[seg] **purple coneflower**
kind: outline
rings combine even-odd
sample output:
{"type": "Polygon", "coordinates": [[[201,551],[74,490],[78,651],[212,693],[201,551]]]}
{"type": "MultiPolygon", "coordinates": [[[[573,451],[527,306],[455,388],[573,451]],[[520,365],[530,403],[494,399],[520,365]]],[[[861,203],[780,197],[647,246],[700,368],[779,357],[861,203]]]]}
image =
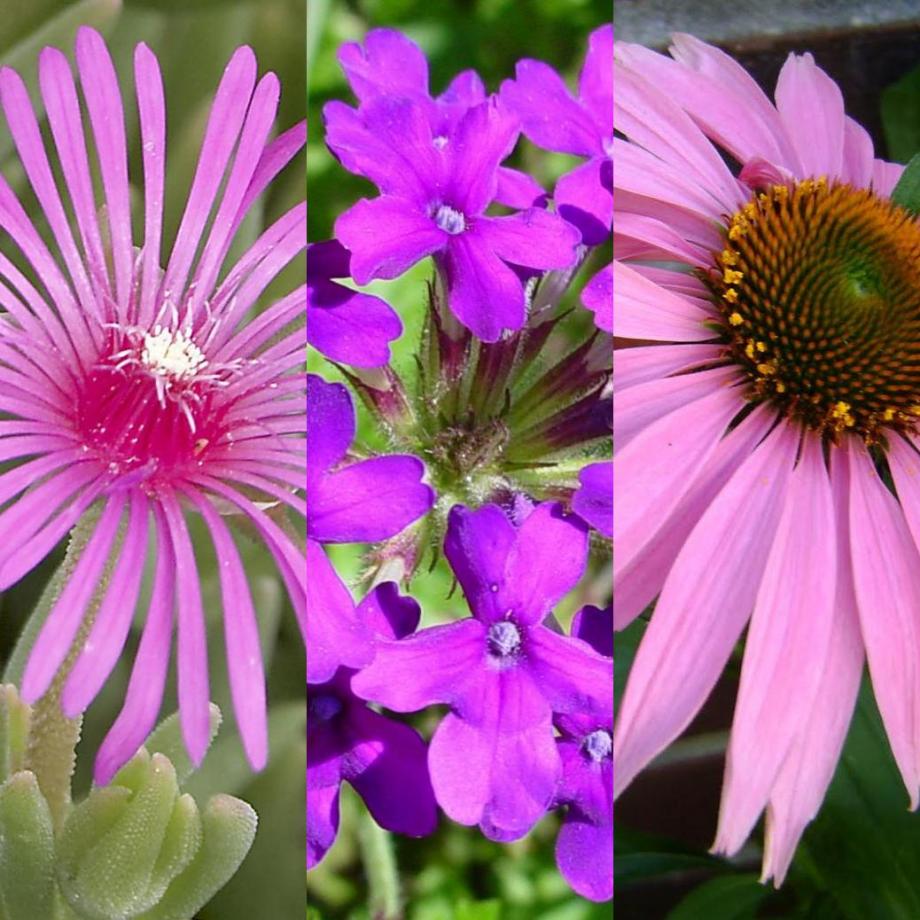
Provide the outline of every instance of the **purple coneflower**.
{"type": "Polygon", "coordinates": [[[790,55],[779,76],[773,105],[736,61],[690,36],[678,35],[669,58],[633,45],[617,46],[616,57],[616,163],[616,335],[636,346],[617,352],[615,620],[622,627],[658,595],[657,604],[633,665],[618,717],[614,753],[618,790],[685,728],[708,695],[750,619],[727,764],[716,850],[737,852],[765,808],[767,817],[764,875],[782,881],[803,828],[816,813],[830,781],[854,706],[865,656],[888,739],[914,808],[920,791],[920,658],[918,652],[920,509],[918,482],[920,227],[913,216],[890,200],[902,167],[875,159],[869,135],[845,113],[840,89],[807,55],[790,55]],[[722,150],[741,165],[737,176],[727,167],[722,150]],[[683,262],[684,272],[645,261],[683,262]]]}
{"type": "Polygon", "coordinates": [[[271,140],[280,87],[274,73],[257,80],[255,56],[247,46],[235,52],[217,89],[193,183],[172,251],[161,268],[166,122],[163,87],[157,59],[143,43],[137,47],[134,62],[143,174],[143,237],[134,239],[123,104],[112,60],[100,35],[85,27],[76,36],[76,61],[96,157],[89,153],[75,82],[64,54],[47,47],[39,60],[40,87],[67,197],[62,198],[24,83],[12,69],[0,70],[0,101],[29,182],[54,240],[49,248],[4,179],[0,178],[0,225],[28,262],[37,284],[0,255],[0,304],[5,312],[0,337],[0,456],[21,462],[0,476],[0,532],[6,535],[0,563],[0,588],[5,589],[39,563],[95,502],[99,519],[35,643],[23,679],[23,697],[33,702],[47,690],[74,642],[97,588],[102,592],[93,624],[63,686],[62,705],[72,717],[87,707],[108,677],[125,643],[141,587],[151,525],[156,536],[155,564],[146,622],[123,708],[96,757],[96,780],[104,784],[148,736],[160,709],[175,622],[177,628],[179,705],[183,736],[193,761],[200,761],[209,740],[209,690],[205,625],[197,566],[185,515],[200,516],[213,541],[221,583],[229,676],[236,715],[247,756],[256,769],[266,761],[265,693],[255,609],[226,515],[245,518],[274,556],[300,619],[304,612],[304,554],[285,519],[288,511],[303,515],[304,451],[304,287],[295,290],[246,322],[265,287],[305,246],[305,205],[297,205],[266,230],[235,264],[223,269],[231,243],[252,203],[305,143],[303,124],[271,140]],[[102,202],[93,198],[93,159],[102,178],[102,202]],[[101,581],[108,559],[112,574],[101,581]]]}

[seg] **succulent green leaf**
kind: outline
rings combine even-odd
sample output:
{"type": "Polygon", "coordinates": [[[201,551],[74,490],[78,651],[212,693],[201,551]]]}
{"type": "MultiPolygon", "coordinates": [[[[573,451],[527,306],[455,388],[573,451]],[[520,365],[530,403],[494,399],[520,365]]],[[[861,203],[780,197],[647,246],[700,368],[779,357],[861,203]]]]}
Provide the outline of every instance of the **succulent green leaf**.
{"type": "Polygon", "coordinates": [[[159,899],[165,886],[152,884],[155,868],[166,838],[179,792],[174,767],[163,754],[155,754],[150,758],[146,781],[122,806],[121,812],[105,833],[98,836],[93,844],[80,856],[73,872],[61,879],[62,890],[73,908],[80,914],[94,920],[119,920],[136,916],[154,905],[159,899]]]}
{"type": "Polygon", "coordinates": [[[0,685],[0,782],[5,781],[8,777],[24,768],[30,721],[30,707],[20,700],[16,686],[10,684],[0,685]]]}
{"type": "Polygon", "coordinates": [[[189,795],[180,795],[175,804],[159,855],[155,864],[151,881],[151,888],[158,891],[158,900],[162,897],[170,883],[189,866],[202,844],[203,834],[201,817],[195,800],[189,795]]]}
{"type": "MultiPolygon", "coordinates": [[[[174,713],[161,722],[148,739],[145,746],[151,753],[158,752],[170,760],[175,770],[177,782],[181,786],[196,769],[188,756],[182,736],[178,713],[174,713]]],[[[218,706],[210,704],[210,729],[208,747],[216,736],[222,720],[221,712],[218,706]]]]}
{"type": "Polygon", "coordinates": [[[136,920],[190,920],[236,872],[252,845],[258,821],[255,811],[246,803],[231,796],[217,795],[210,800],[202,814],[203,842],[191,864],[175,879],[158,905],[139,916],[136,920]]]}
{"type": "Polygon", "coordinates": [[[27,770],[13,774],[0,788],[0,911],[5,920],[34,920],[51,917],[54,893],[54,841],[52,821],[48,806],[40,791],[36,777],[27,770]]]}

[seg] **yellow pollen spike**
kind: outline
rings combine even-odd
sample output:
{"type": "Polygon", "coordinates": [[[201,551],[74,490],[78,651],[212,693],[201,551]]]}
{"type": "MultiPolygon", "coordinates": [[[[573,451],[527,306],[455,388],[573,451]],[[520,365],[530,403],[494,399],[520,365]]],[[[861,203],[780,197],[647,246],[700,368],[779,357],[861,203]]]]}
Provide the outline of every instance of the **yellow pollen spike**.
{"type": "Polygon", "coordinates": [[[784,383],[780,381],[775,381],[775,388],[776,392],[781,394],[786,391],[786,387],[784,383]]]}
{"type": "Polygon", "coordinates": [[[755,353],[754,348],[754,344],[751,340],[745,345],[745,353],[749,359],[753,359],[755,353]]]}
{"type": "Polygon", "coordinates": [[[759,373],[764,376],[773,376],[776,372],[776,367],[775,363],[771,361],[757,364],[756,368],[759,373]]]}
{"type": "Polygon", "coordinates": [[[738,294],[737,290],[730,288],[724,292],[723,297],[724,300],[730,303],[735,303],[738,298],[738,294]]]}
{"type": "Polygon", "coordinates": [[[721,261],[724,266],[731,266],[736,264],[738,260],[738,256],[736,252],[729,248],[725,248],[721,254],[721,261]]]}
{"type": "Polygon", "coordinates": [[[743,324],[743,318],[741,314],[736,311],[729,316],[728,320],[731,325],[736,326],[743,324]]]}
{"type": "Polygon", "coordinates": [[[909,408],[910,413],[916,416],[920,416],[920,405],[914,405],[909,408]]]}
{"type": "Polygon", "coordinates": [[[757,351],[762,353],[766,352],[767,348],[766,344],[761,341],[756,342],[756,347],[757,351]]]}
{"type": "Polygon", "coordinates": [[[735,222],[727,233],[730,240],[736,241],[742,238],[745,234],[746,230],[746,226],[744,226],[739,222],[735,222]]]}
{"type": "Polygon", "coordinates": [[[884,410],[882,415],[883,421],[892,421],[895,417],[897,411],[893,408],[889,407],[884,410]]]}
{"type": "Polygon", "coordinates": [[[748,202],[743,209],[744,214],[750,219],[754,219],[757,214],[757,209],[753,202],[748,202]]]}
{"type": "Polygon", "coordinates": [[[736,284],[742,281],[743,277],[743,272],[726,268],[723,274],[723,282],[726,284],[736,284]]]}

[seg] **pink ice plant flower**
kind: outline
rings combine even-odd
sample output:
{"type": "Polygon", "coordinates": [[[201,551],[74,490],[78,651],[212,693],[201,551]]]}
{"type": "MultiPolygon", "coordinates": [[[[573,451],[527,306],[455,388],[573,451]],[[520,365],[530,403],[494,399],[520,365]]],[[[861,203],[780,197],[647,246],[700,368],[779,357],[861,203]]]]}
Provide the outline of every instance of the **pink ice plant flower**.
{"type": "Polygon", "coordinates": [[[304,551],[277,521],[288,510],[302,519],[304,470],[303,286],[246,320],[270,281],[306,247],[303,203],[280,218],[233,264],[225,265],[233,238],[254,201],[304,145],[303,124],[271,140],[280,87],[274,73],[258,78],[255,56],[247,46],[234,52],[216,92],[196,172],[172,252],[161,268],[166,140],[165,102],[158,60],[144,44],[136,46],[134,63],[142,162],[143,234],[134,238],[123,103],[110,53],[96,31],[81,27],[76,38],[76,63],[96,157],[90,154],[74,78],[65,54],[48,47],[39,56],[39,85],[67,199],[62,196],[26,87],[14,70],[0,69],[0,101],[23,168],[49,229],[47,243],[6,182],[0,176],[0,227],[31,267],[31,279],[0,255],[0,304],[5,312],[0,338],[0,456],[16,464],[0,475],[0,532],[7,535],[0,563],[0,590],[9,587],[39,563],[93,505],[99,516],[35,642],[22,679],[23,698],[32,703],[47,690],[71,648],[97,587],[102,591],[94,622],[63,686],[62,707],[72,717],[86,709],[110,674],[128,637],[147,559],[153,558],[151,596],[123,708],[97,754],[94,778],[104,784],[146,739],[160,711],[175,626],[179,707],[183,738],[194,763],[200,762],[209,740],[209,688],[204,610],[188,516],[202,520],[217,555],[230,686],[243,745],[252,767],[263,767],[267,753],[265,694],[256,612],[228,519],[246,519],[274,557],[302,624],[305,607],[304,551]],[[93,167],[101,176],[101,202],[94,197],[93,167]],[[108,559],[112,568],[104,588],[100,588],[108,559]],[[151,527],[157,538],[155,551],[147,543],[151,527]],[[97,215],[105,207],[107,231],[97,215]]]}
{"type": "Polygon", "coordinates": [[[920,792],[920,578],[920,462],[917,297],[920,229],[912,216],[889,200],[903,167],[877,159],[867,132],[846,115],[840,90],[808,54],[788,56],[771,102],[742,68],[723,52],[687,35],[676,35],[670,58],[635,45],[618,44],[615,51],[615,176],[615,334],[626,344],[615,360],[615,623],[622,628],[658,597],[619,706],[614,749],[617,794],[688,725],[716,682],[747,624],[748,633],[728,753],[715,851],[736,853],[765,809],[767,826],[763,874],[781,884],[803,830],[819,809],[841,751],[866,659],[890,745],[914,809],[920,792]],[[726,164],[724,150],[741,166],[737,176],[726,164]]]}
{"type": "Polygon", "coordinates": [[[450,512],[444,550],[474,615],[454,623],[431,627],[400,640],[378,642],[373,662],[352,678],[351,688],[358,696],[398,712],[410,712],[441,702],[452,709],[441,721],[430,743],[428,762],[435,798],[450,818],[461,824],[478,824],[487,837],[507,842],[525,834],[548,810],[563,770],[552,727],[553,714],[603,712],[612,707],[612,663],[580,640],[558,634],[544,623],[554,606],[580,581],[587,559],[586,529],[576,518],[563,516],[559,505],[545,503],[536,506],[517,528],[497,505],[486,505],[474,512],[458,504],[450,512]]]}

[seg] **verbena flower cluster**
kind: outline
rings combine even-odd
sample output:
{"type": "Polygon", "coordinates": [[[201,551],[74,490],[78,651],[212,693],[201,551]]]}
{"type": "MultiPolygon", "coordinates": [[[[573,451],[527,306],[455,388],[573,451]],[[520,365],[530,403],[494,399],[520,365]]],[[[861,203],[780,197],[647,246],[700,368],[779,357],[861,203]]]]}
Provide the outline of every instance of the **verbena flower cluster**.
{"type": "Polygon", "coordinates": [[[376,184],[380,196],[357,201],[335,220],[335,238],[308,246],[308,327],[310,344],[335,363],[346,384],[311,375],[308,384],[308,678],[307,863],[313,868],[337,836],[339,784],[351,782],[381,827],[418,837],[434,831],[438,807],[451,819],[502,843],[523,837],[550,809],[564,810],[556,851],[559,868],[575,891],[598,902],[612,897],[612,607],[583,606],[565,633],[552,613],[593,568],[609,563],[612,510],[611,418],[612,308],[609,245],[612,217],[612,28],[607,24],[591,34],[576,93],[545,63],[521,60],[515,76],[490,95],[474,71],[463,72],[436,98],[429,91],[427,61],[418,47],[397,32],[381,29],[339,49],[339,60],[358,103],[329,102],[324,111],[326,144],[344,168],[376,184]],[[434,262],[422,333],[406,374],[389,362],[403,326],[393,307],[349,284],[396,278],[427,256],[434,262]],[[466,619],[419,629],[424,610],[395,583],[407,585],[423,561],[444,555],[471,611],[466,619]],[[504,165],[522,135],[539,147],[584,158],[548,191],[534,177],[504,165]],[[325,544],[366,543],[366,593],[359,603],[326,555],[325,544]],[[382,454],[356,447],[355,393],[390,447],[382,454]],[[412,714],[436,705],[448,707],[431,738],[371,707],[412,714]],[[577,282],[583,307],[567,308],[577,282]]]}

